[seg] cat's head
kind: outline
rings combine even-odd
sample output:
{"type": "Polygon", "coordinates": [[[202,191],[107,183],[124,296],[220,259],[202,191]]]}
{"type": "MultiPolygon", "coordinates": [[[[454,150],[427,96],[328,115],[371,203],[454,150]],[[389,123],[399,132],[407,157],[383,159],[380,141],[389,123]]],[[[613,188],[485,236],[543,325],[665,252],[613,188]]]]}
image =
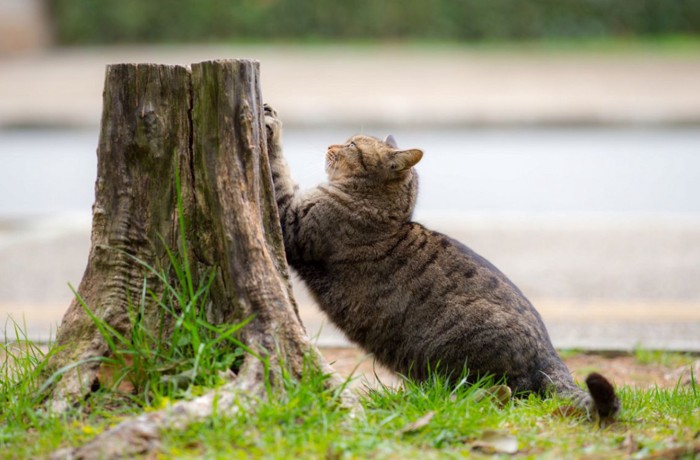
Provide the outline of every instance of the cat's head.
{"type": "Polygon", "coordinates": [[[407,174],[410,170],[423,157],[423,151],[416,149],[398,149],[393,136],[389,136],[383,141],[374,137],[363,135],[356,135],[348,139],[345,144],[329,146],[326,155],[326,171],[330,181],[352,178],[374,178],[381,181],[396,179],[407,174]]]}

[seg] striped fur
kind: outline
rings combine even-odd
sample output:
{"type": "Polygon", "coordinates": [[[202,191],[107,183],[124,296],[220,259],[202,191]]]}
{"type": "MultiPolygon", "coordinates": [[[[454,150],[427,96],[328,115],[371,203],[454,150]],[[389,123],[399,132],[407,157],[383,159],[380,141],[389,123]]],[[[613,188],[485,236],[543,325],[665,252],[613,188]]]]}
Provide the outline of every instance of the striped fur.
{"type": "MultiPolygon", "coordinates": [[[[493,265],[461,243],[410,220],[418,192],[418,178],[413,166],[423,157],[420,150],[395,148],[393,138],[385,142],[368,136],[356,135],[343,144],[329,146],[326,156],[328,183],[300,192],[291,177],[280,146],[281,125],[273,110],[267,108],[268,150],[288,261],[306,283],[326,314],[350,339],[375,355],[376,359],[393,370],[416,379],[424,379],[433,371],[456,375],[468,368],[470,377],[488,374],[504,376],[514,392],[535,392],[543,394],[550,390],[572,399],[575,405],[586,410],[597,408],[591,395],[575,385],[568,370],[555,351],[540,316],[519,289],[493,265]]],[[[620,407],[607,396],[606,407],[620,407]]]]}

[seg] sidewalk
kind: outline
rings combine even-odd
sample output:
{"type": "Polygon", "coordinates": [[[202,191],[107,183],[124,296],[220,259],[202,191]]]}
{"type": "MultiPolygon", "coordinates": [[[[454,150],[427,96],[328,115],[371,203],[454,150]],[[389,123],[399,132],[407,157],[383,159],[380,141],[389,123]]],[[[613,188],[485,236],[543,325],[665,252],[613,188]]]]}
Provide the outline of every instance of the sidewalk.
{"type": "Polygon", "coordinates": [[[700,123],[700,55],[689,53],[608,52],[603,54],[582,51],[572,54],[550,51],[487,51],[457,47],[401,47],[200,46],[196,47],[155,47],[64,49],[45,54],[0,58],[0,127],[33,125],[94,126],[99,123],[105,64],[125,62],[148,62],[186,65],[203,60],[250,57],[261,61],[262,90],[265,100],[275,105],[288,124],[323,125],[471,125],[517,123],[537,124],[542,123],[700,123]]]}

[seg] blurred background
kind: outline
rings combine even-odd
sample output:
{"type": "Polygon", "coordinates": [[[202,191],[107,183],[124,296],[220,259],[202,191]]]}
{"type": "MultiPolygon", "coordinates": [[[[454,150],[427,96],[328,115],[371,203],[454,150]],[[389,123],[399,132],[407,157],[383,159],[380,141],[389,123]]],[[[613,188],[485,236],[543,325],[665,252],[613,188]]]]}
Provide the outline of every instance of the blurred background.
{"type": "MultiPolygon", "coordinates": [[[[0,317],[9,336],[14,334],[7,315],[22,323],[33,339],[50,338],[72,298],[67,283],[78,285],[87,261],[105,64],[123,62],[150,62],[187,65],[201,60],[250,57],[261,60],[263,98],[277,108],[285,124],[284,141],[292,172],[304,187],[323,181],[323,155],[327,146],[360,132],[381,137],[393,132],[400,146],[422,148],[426,155],[418,166],[422,189],[415,220],[454,236],[492,261],[519,285],[542,313],[557,347],[626,350],[637,347],[700,351],[700,0],[434,0],[375,1],[269,0],[101,0],[0,0],[0,317]]],[[[342,345],[348,342],[324,320],[298,282],[296,286],[306,326],[322,345],[342,345]]]]}

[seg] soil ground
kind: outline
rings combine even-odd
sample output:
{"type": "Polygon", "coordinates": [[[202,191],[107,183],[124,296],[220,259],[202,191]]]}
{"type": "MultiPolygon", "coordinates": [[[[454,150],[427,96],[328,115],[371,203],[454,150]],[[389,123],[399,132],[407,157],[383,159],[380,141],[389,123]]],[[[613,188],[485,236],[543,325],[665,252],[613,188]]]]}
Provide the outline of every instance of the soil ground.
{"type": "MultiPolygon", "coordinates": [[[[679,377],[679,363],[665,364],[656,362],[642,363],[634,355],[619,353],[611,354],[580,352],[582,353],[564,353],[564,361],[572,372],[576,380],[583,381],[590,372],[596,371],[606,376],[617,386],[629,386],[637,388],[673,388],[677,385],[679,377]]],[[[344,377],[354,375],[353,385],[361,387],[367,385],[374,388],[379,382],[385,385],[396,385],[399,380],[395,374],[375,362],[372,356],[357,348],[330,348],[322,347],[321,351],[337,372],[344,377]]]]}
{"type": "MultiPolygon", "coordinates": [[[[697,354],[677,355],[675,359],[669,359],[665,362],[642,362],[632,354],[620,352],[608,353],[582,351],[580,352],[562,352],[563,359],[577,381],[583,381],[588,374],[595,371],[605,375],[617,386],[628,386],[641,389],[658,387],[671,389],[678,385],[679,379],[683,385],[690,381],[690,362],[696,377],[700,375],[700,360],[697,354]]],[[[324,357],[343,378],[353,376],[351,385],[357,388],[367,387],[376,388],[379,384],[393,386],[399,384],[399,377],[391,371],[375,362],[373,356],[356,347],[318,347],[324,357]]],[[[4,353],[0,351],[0,360],[5,358],[4,353]]],[[[47,352],[46,348],[42,346],[42,351],[47,352]]]]}

